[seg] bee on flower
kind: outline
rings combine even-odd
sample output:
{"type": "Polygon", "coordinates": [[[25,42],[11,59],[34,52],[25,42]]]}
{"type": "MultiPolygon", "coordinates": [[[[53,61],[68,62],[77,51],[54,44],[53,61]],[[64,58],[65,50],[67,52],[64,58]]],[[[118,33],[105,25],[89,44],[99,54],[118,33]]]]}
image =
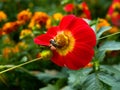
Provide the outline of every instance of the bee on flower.
{"type": "Polygon", "coordinates": [[[95,33],[92,29],[84,20],[73,15],[68,15],[63,17],[58,26],[52,27],[49,29],[48,30],[46,34],[44,34],[37,36],[34,40],[35,43],[39,45],[49,46],[53,54],[52,55],[51,60],[56,64],[59,66],[66,67],[73,70],[77,70],[81,68],[86,66],[92,59],[94,55],[94,47],[96,44],[96,37],[95,33]]]}

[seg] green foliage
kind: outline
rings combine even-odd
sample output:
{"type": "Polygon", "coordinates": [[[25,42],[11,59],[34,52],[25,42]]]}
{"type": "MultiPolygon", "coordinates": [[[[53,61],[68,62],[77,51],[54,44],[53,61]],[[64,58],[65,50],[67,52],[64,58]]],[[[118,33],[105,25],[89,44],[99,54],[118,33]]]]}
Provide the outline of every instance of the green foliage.
{"type": "MultiPolygon", "coordinates": [[[[104,26],[102,27],[98,30],[96,30],[98,23],[97,18],[105,18],[107,11],[112,0],[0,0],[0,10],[5,12],[8,15],[7,20],[0,22],[0,32],[3,25],[4,24],[11,21],[15,21],[17,18],[17,14],[21,11],[27,9],[28,9],[33,13],[37,11],[45,12],[50,16],[48,17],[53,18],[53,14],[57,12],[59,12],[65,15],[69,14],[73,14],[72,12],[68,13],[64,11],[64,6],[69,3],[74,3],[72,4],[78,5],[82,2],[85,1],[89,6],[90,12],[91,10],[92,20],[84,19],[91,27],[95,32],[96,33],[96,37],[97,43],[94,49],[95,53],[93,59],[90,63],[92,63],[92,66],[86,67],[76,71],[65,69],[67,68],[62,68],[58,66],[53,63],[47,58],[49,60],[43,59],[41,60],[33,63],[29,63],[28,65],[17,68],[13,70],[11,70],[2,74],[0,74],[0,90],[119,90],[120,88],[120,55],[119,57],[120,51],[120,45],[119,32],[110,34],[109,31],[112,27],[113,26],[104,26]],[[111,52],[115,51],[116,53],[114,54],[111,52]],[[115,35],[118,34],[118,37],[115,35]],[[108,61],[110,62],[112,63],[108,63],[108,61]]],[[[39,53],[43,51],[46,51],[42,54],[44,55],[49,48],[49,47],[35,45],[33,41],[33,40],[37,35],[42,34],[47,32],[47,30],[44,25],[42,28],[37,28],[35,25],[32,29],[33,36],[27,36],[23,38],[20,38],[20,32],[24,29],[28,28],[28,21],[27,24],[17,28],[16,31],[6,35],[0,36],[0,71],[2,71],[12,67],[14,67],[20,64],[23,64],[32,60],[38,57],[40,57],[39,53]],[[19,47],[20,51],[18,52],[13,53],[15,49],[19,42],[23,42],[23,43],[28,46],[26,48],[22,47],[19,47]],[[9,51],[3,52],[3,51],[6,47],[9,51]]],[[[54,21],[53,19],[53,26],[57,26],[60,21],[54,21]]]]}

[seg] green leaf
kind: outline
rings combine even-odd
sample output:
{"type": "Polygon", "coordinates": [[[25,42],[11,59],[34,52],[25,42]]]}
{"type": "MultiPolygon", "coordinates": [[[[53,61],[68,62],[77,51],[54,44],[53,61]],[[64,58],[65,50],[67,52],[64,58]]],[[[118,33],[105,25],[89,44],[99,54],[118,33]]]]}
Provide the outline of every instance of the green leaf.
{"type": "Polygon", "coordinates": [[[109,51],[116,50],[120,50],[120,42],[112,41],[108,41],[104,43],[99,49],[101,51],[108,51],[111,50],[109,51]]]}
{"type": "Polygon", "coordinates": [[[59,90],[56,86],[49,84],[45,87],[38,90],[59,90]]]}
{"type": "Polygon", "coordinates": [[[106,31],[110,30],[112,28],[110,26],[106,26],[99,29],[101,30],[98,30],[97,35],[97,39],[99,39],[102,34],[106,31]]]}
{"type": "Polygon", "coordinates": [[[113,74],[114,74],[115,77],[120,78],[120,71],[113,67],[114,66],[105,65],[101,65],[100,68],[109,72],[113,74]]]}
{"type": "Polygon", "coordinates": [[[91,71],[93,69],[85,68],[87,69],[83,69],[76,71],[69,71],[68,74],[69,72],[68,82],[71,86],[72,84],[72,87],[74,87],[78,85],[82,85],[82,83],[86,80],[87,76],[91,71]]]}
{"type": "Polygon", "coordinates": [[[59,90],[75,90],[70,86],[66,86],[61,89],[59,90]]]}
{"type": "Polygon", "coordinates": [[[104,88],[98,77],[94,72],[93,74],[89,75],[85,82],[84,82],[82,86],[82,90],[106,90],[102,88],[104,88]]]}
{"type": "Polygon", "coordinates": [[[120,82],[117,82],[115,78],[112,76],[106,73],[101,72],[101,73],[98,74],[99,79],[106,84],[113,87],[115,86],[119,86],[120,84],[120,82]]]}
{"type": "Polygon", "coordinates": [[[103,60],[105,56],[105,51],[99,51],[99,49],[95,55],[96,61],[98,58],[99,61],[103,61],[103,60]]]}
{"type": "Polygon", "coordinates": [[[46,73],[37,73],[39,74],[35,75],[39,80],[43,80],[44,82],[48,82],[52,79],[58,79],[65,78],[65,76],[61,73],[57,73],[53,75],[54,74],[46,73]]]}

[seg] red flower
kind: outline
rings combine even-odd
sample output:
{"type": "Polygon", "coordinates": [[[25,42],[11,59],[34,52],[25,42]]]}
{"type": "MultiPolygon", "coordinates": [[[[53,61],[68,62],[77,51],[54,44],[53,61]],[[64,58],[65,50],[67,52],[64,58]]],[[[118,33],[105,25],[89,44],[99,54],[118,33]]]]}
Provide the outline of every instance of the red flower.
{"type": "Polygon", "coordinates": [[[51,58],[54,63],[60,66],[64,66],[69,68],[70,69],[76,70],[81,68],[85,66],[91,61],[94,54],[93,46],[94,47],[96,43],[96,36],[94,32],[90,27],[83,19],[76,17],[73,15],[69,15],[64,17],[63,18],[58,26],[50,28],[46,34],[42,34],[42,35],[36,37],[34,40],[35,43],[41,45],[50,46],[52,47],[50,48],[54,48],[54,50],[52,49],[53,53],[53,54],[52,58],[51,58]]]}
{"type": "Polygon", "coordinates": [[[113,24],[120,27],[120,0],[113,0],[113,1],[110,7],[109,8],[107,16],[107,20],[108,18],[112,23],[113,24]]]}
{"type": "Polygon", "coordinates": [[[64,10],[67,12],[72,12],[74,8],[74,4],[70,3],[66,5],[65,4],[64,10]]]}
{"type": "Polygon", "coordinates": [[[85,14],[87,19],[91,19],[91,14],[89,9],[86,3],[84,1],[82,4],[83,11],[85,14]]]}

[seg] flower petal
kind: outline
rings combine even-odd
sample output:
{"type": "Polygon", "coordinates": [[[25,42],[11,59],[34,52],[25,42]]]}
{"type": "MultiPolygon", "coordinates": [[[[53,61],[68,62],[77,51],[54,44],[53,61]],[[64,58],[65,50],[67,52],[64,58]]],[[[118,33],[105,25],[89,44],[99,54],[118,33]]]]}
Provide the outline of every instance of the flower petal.
{"type": "Polygon", "coordinates": [[[74,21],[75,17],[74,15],[66,15],[68,16],[64,16],[59,25],[60,29],[63,30],[67,29],[67,27],[71,26],[71,22],[74,21]]]}
{"type": "Polygon", "coordinates": [[[54,39],[52,38],[58,33],[56,32],[60,29],[57,27],[54,27],[50,28],[46,34],[42,34],[42,35],[36,37],[34,40],[35,43],[40,45],[49,46],[50,42],[50,39],[54,39]]]}
{"type": "Polygon", "coordinates": [[[96,45],[96,37],[95,33],[90,27],[86,26],[85,26],[81,28],[79,28],[77,29],[76,27],[76,31],[74,28],[75,33],[74,31],[73,35],[76,40],[76,42],[80,42],[88,44],[93,47],[94,46],[96,45]]]}
{"type": "Polygon", "coordinates": [[[77,46],[75,46],[74,50],[68,54],[65,58],[65,65],[69,68],[75,70],[79,69],[85,66],[91,61],[94,54],[94,52],[92,48],[90,47],[88,46],[90,45],[86,45],[81,43],[81,44],[78,45],[77,43],[77,46]]]}
{"type": "Polygon", "coordinates": [[[37,44],[47,46],[49,46],[50,42],[49,44],[49,41],[51,37],[50,38],[47,34],[43,34],[39,36],[38,35],[35,39],[34,37],[34,42],[37,44]]]}
{"type": "Polygon", "coordinates": [[[59,55],[54,49],[53,54],[52,61],[59,66],[64,66],[64,57],[59,55]]]}

